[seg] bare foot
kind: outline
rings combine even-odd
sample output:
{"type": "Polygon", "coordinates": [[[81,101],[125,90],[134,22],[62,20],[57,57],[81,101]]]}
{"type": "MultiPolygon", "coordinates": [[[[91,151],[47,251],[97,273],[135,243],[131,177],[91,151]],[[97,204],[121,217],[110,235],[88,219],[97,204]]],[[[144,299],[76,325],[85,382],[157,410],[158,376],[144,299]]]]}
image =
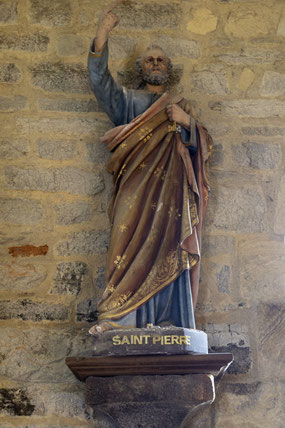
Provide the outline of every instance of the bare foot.
{"type": "Polygon", "coordinates": [[[89,329],[89,334],[95,336],[99,334],[101,334],[107,331],[115,329],[107,322],[103,322],[99,324],[97,324],[93,326],[89,329]]]}

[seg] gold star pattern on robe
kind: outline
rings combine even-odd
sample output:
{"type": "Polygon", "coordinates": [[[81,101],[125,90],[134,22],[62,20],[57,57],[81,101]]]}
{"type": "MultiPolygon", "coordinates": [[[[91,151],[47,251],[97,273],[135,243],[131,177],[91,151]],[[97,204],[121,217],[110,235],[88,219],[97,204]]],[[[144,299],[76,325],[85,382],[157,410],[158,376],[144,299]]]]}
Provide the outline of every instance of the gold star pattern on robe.
{"type": "Polygon", "coordinates": [[[114,260],[114,265],[115,263],[116,267],[118,270],[122,268],[120,267],[123,266],[123,262],[126,258],[126,255],[122,256],[117,256],[115,262],[114,260]]]}
{"type": "Polygon", "coordinates": [[[119,226],[119,228],[121,232],[124,232],[129,228],[125,225],[123,224],[119,226]]]}

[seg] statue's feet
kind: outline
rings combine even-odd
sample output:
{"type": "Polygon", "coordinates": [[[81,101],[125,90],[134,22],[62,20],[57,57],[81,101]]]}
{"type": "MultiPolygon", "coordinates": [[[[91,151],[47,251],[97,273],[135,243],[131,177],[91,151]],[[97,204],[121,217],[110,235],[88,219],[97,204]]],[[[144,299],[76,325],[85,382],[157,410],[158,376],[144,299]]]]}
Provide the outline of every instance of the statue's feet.
{"type": "Polygon", "coordinates": [[[114,328],[111,324],[106,321],[99,324],[96,324],[89,329],[90,336],[91,335],[96,336],[96,335],[104,333],[106,331],[113,330],[114,328]]]}

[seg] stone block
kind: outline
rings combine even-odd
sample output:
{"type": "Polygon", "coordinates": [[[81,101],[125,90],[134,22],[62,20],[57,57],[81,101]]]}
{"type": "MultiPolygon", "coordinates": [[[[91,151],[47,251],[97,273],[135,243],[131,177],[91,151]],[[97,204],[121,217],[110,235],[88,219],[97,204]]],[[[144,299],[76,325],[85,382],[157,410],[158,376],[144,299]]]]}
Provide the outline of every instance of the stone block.
{"type": "MultiPolygon", "coordinates": [[[[107,214],[108,208],[108,204],[106,200],[106,197],[110,194],[112,190],[112,186],[110,182],[108,182],[108,188],[106,183],[106,190],[99,196],[95,198],[93,198],[92,203],[92,214],[91,218],[93,218],[94,213],[100,213],[107,214]]],[[[107,217],[105,216],[106,224],[107,222],[107,217]]]]}
{"type": "Polygon", "coordinates": [[[19,33],[11,34],[13,33],[6,34],[2,33],[4,34],[0,34],[0,39],[1,49],[6,50],[21,51],[38,52],[43,52],[47,51],[49,41],[49,37],[42,33],[26,34],[17,34],[19,33]]]}
{"type": "Polygon", "coordinates": [[[50,92],[79,93],[90,93],[89,85],[87,67],[80,64],[64,64],[59,62],[57,63],[41,63],[31,68],[32,77],[31,81],[34,86],[50,92]]]}
{"type": "Polygon", "coordinates": [[[272,240],[259,238],[251,239],[242,240],[239,245],[238,249],[240,272],[240,284],[242,297],[253,303],[260,301],[271,299],[281,300],[285,298],[284,282],[285,278],[285,265],[284,242],[281,240],[272,240]]]}
{"type": "Polygon", "coordinates": [[[258,304],[257,309],[258,321],[257,319],[258,331],[259,357],[260,368],[263,372],[264,378],[270,380],[275,378],[284,382],[285,378],[284,365],[285,348],[284,343],[285,325],[284,318],[285,312],[284,297],[281,296],[277,299],[272,296],[272,300],[265,302],[265,297],[263,302],[258,304]],[[270,369],[274,366],[274,370],[270,369]]]}
{"type": "Polygon", "coordinates": [[[262,8],[254,9],[255,8],[244,7],[234,10],[229,14],[228,19],[225,25],[225,32],[227,36],[232,36],[242,38],[247,38],[261,36],[268,34],[272,26],[271,20],[268,20],[268,15],[272,15],[267,7],[263,6],[262,8]]]}
{"type": "Polygon", "coordinates": [[[66,356],[71,355],[87,355],[92,348],[92,338],[88,333],[88,329],[76,331],[74,328],[69,329],[63,328],[32,328],[25,328],[23,324],[19,335],[19,328],[12,328],[2,327],[0,339],[1,358],[0,373],[2,377],[11,380],[30,383],[32,382],[50,384],[54,389],[57,383],[73,384],[78,382],[65,363],[66,356]]]}
{"type": "Polygon", "coordinates": [[[55,383],[51,383],[46,385],[41,385],[33,384],[27,386],[27,392],[34,407],[33,416],[58,417],[59,414],[63,418],[76,418],[78,423],[83,422],[87,416],[85,412],[84,387],[83,385],[73,386],[72,389],[65,386],[58,385],[55,383]]]}
{"type": "Polygon", "coordinates": [[[26,321],[35,321],[37,322],[45,320],[50,321],[64,321],[68,319],[68,308],[61,304],[55,304],[44,302],[34,302],[25,298],[24,300],[13,301],[9,300],[0,300],[0,319],[3,320],[16,319],[26,321]]]}
{"type": "Polygon", "coordinates": [[[98,141],[94,142],[88,142],[86,143],[87,153],[87,160],[93,163],[97,164],[106,163],[110,156],[110,154],[107,148],[105,143],[98,141]]]}
{"type": "Polygon", "coordinates": [[[47,169],[25,169],[11,166],[5,169],[6,181],[7,187],[11,189],[38,190],[48,192],[64,192],[74,194],[79,194],[94,195],[101,192],[104,188],[104,181],[102,175],[86,171],[71,167],[47,169]]]}
{"type": "Polygon", "coordinates": [[[283,128],[275,126],[246,126],[241,128],[242,133],[249,136],[255,135],[263,137],[273,137],[277,136],[277,137],[281,136],[285,136],[285,128],[283,128]]]}
{"type": "Polygon", "coordinates": [[[223,255],[233,254],[235,250],[235,238],[230,236],[214,235],[210,235],[204,234],[202,241],[202,257],[213,257],[223,255]]]}
{"type": "Polygon", "coordinates": [[[17,291],[24,291],[32,289],[37,287],[45,280],[47,276],[47,272],[46,268],[42,265],[31,263],[18,263],[12,262],[14,263],[4,263],[0,265],[0,286],[2,290],[17,291]]]}
{"type": "Polygon", "coordinates": [[[211,287],[216,287],[216,289],[219,293],[228,294],[230,293],[231,284],[232,280],[231,277],[232,277],[231,266],[227,264],[211,262],[209,264],[205,264],[205,268],[202,267],[201,274],[201,282],[207,284],[207,285],[211,284],[211,287]]]}
{"type": "Polygon", "coordinates": [[[20,199],[0,198],[0,220],[7,223],[16,224],[29,225],[33,225],[41,223],[43,214],[41,203],[37,201],[30,200],[24,199],[20,199]]]}
{"type": "Polygon", "coordinates": [[[282,384],[274,382],[264,383],[257,381],[250,383],[225,384],[215,403],[215,423],[217,427],[225,428],[232,426],[234,420],[234,427],[245,427],[252,428],[264,426],[266,427],[282,428],[284,420],[284,392],[282,384]]]}
{"type": "Polygon", "coordinates": [[[84,100],[71,98],[62,99],[52,98],[41,98],[39,101],[39,105],[42,110],[53,111],[76,112],[85,113],[92,112],[96,112],[100,110],[98,105],[95,99],[84,100]]]}
{"type": "Polygon", "coordinates": [[[192,84],[195,91],[206,94],[211,94],[223,95],[228,92],[227,83],[226,79],[223,73],[214,72],[208,71],[201,71],[199,72],[191,73],[192,84]]]}
{"type": "Polygon", "coordinates": [[[213,149],[211,155],[210,161],[211,167],[220,166],[222,166],[224,162],[224,154],[223,145],[221,144],[214,144],[213,149]]]}
{"type": "Polygon", "coordinates": [[[212,352],[231,352],[234,356],[234,360],[228,370],[228,373],[236,375],[246,373],[250,370],[252,363],[250,352],[250,348],[247,328],[245,325],[233,324],[206,324],[203,330],[207,333],[208,337],[209,347],[212,352]]]}
{"type": "MultiPolygon", "coordinates": [[[[8,230],[6,230],[2,232],[0,238],[0,244],[8,246],[14,243],[19,243],[25,241],[30,238],[30,232],[27,230],[21,232],[15,233],[14,237],[13,235],[12,237],[8,230]]],[[[7,248],[5,248],[5,252],[4,250],[5,256],[7,253],[7,248]]]]}
{"type": "Polygon", "coordinates": [[[69,24],[71,21],[71,8],[69,0],[30,0],[30,18],[32,23],[40,24],[43,26],[59,26],[69,24]]]}
{"type": "Polygon", "coordinates": [[[65,56],[78,56],[86,53],[88,47],[85,42],[81,37],[74,34],[62,34],[58,36],[57,45],[57,50],[59,54],[60,55],[64,57],[65,56]]]}
{"type": "Polygon", "coordinates": [[[66,203],[56,206],[56,223],[62,225],[66,225],[77,224],[85,222],[90,220],[92,214],[92,210],[90,205],[83,201],[78,202],[66,203]]]}
{"type": "Polygon", "coordinates": [[[207,227],[213,229],[222,229],[231,231],[255,233],[264,231],[266,228],[266,203],[260,188],[258,186],[248,185],[247,187],[237,188],[220,186],[218,189],[212,187],[212,193],[206,220],[207,227]]]}
{"type": "Polygon", "coordinates": [[[56,173],[56,181],[59,185],[59,190],[65,192],[91,195],[95,195],[103,191],[105,189],[103,176],[99,173],[89,172],[81,170],[74,168],[67,168],[64,170],[58,170],[56,173]]]}
{"type": "Polygon", "coordinates": [[[0,96],[0,111],[7,112],[13,112],[17,111],[22,110],[27,106],[27,102],[28,102],[27,98],[19,95],[14,95],[16,96],[0,96]]]}
{"type": "Polygon", "coordinates": [[[63,256],[68,256],[78,254],[91,254],[106,253],[109,240],[109,234],[107,231],[97,230],[86,231],[78,232],[70,234],[67,240],[62,242],[57,246],[57,250],[58,254],[63,256]]]}
{"type": "Polygon", "coordinates": [[[218,289],[221,293],[225,293],[229,294],[230,292],[231,269],[232,268],[228,265],[224,265],[220,268],[219,268],[216,274],[216,278],[218,287],[218,289]]]}
{"type": "Polygon", "coordinates": [[[119,427],[130,428],[139,427],[143,428],[158,427],[163,427],[167,428],[180,427],[184,419],[189,413],[194,408],[207,402],[210,403],[214,400],[213,380],[211,376],[196,374],[195,375],[159,376],[155,375],[151,376],[119,376],[106,378],[102,377],[89,377],[86,382],[86,403],[94,409],[93,418],[95,422],[99,426],[119,427]]]}
{"type": "Polygon", "coordinates": [[[91,323],[96,323],[98,319],[97,305],[99,300],[100,299],[97,298],[93,299],[89,299],[79,302],[77,306],[76,312],[77,320],[80,321],[87,321],[91,323]]]}
{"type": "Polygon", "coordinates": [[[162,403],[171,403],[178,405],[179,400],[184,401],[189,401],[189,408],[193,399],[198,404],[201,400],[209,401],[213,400],[212,380],[210,376],[202,374],[188,374],[184,375],[162,375],[127,376],[103,377],[89,377],[86,382],[86,400],[89,405],[120,404],[122,405],[130,403],[150,403],[158,401],[162,403]],[[206,386],[206,389],[202,388],[206,386]]]}
{"type": "Polygon", "coordinates": [[[266,71],[263,76],[262,83],[261,81],[260,93],[262,96],[277,97],[281,96],[285,96],[285,74],[278,73],[273,71],[266,71]]]}
{"type": "Polygon", "coordinates": [[[247,90],[251,85],[253,82],[255,78],[255,74],[252,70],[248,68],[244,68],[240,76],[238,84],[238,88],[242,90],[243,91],[247,91],[247,90]]]}
{"type": "Polygon", "coordinates": [[[106,267],[102,266],[97,269],[94,281],[97,288],[101,289],[105,288],[105,268],[106,267]]]}
{"type": "Polygon", "coordinates": [[[42,118],[36,119],[20,118],[16,120],[16,126],[19,133],[30,134],[31,132],[42,135],[46,136],[47,133],[57,134],[69,136],[73,137],[76,136],[82,137],[84,135],[88,135],[92,137],[97,136],[99,132],[103,134],[108,129],[110,129],[110,122],[100,120],[93,118],[94,119],[68,118],[42,118]]]}
{"type": "Polygon", "coordinates": [[[282,158],[281,149],[280,145],[274,144],[259,143],[251,142],[246,143],[242,143],[241,145],[232,145],[232,151],[233,161],[238,165],[245,167],[249,167],[255,169],[276,169],[279,165],[282,158]]]}
{"type": "Polygon", "coordinates": [[[224,262],[212,262],[205,258],[204,258],[201,266],[200,283],[200,287],[197,308],[199,315],[203,315],[211,313],[223,313],[232,310],[238,306],[238,302],[235,302],[230,292],[232,289],[232,270],[231,265],[224,262]]]}
{"type": "Polygon", "coordinates": [[[285,175],[283,175],[280,181],[280,184],[278,188],[278,192],[276,209],[275,213],[274,232],[278,234],[285,235],[285,218],[284,214],[285,210],[285,175]]]}
{"type": "Polygon", "coordinates": [[[18,67],[13,63],[4,63],[0,64],[0,82],[3,83],[14,83],[19,81],[21,77],[21,73],[18,67]]]}
{"type": "Polygon", "coordinates": [[[76,149],[76,141],[47,141],[42,139],[37,141],[37,150],[39,157],[48,159],[59,160],[73,159],[78,153],[76,149]]]}
{"type": "Polygon", "coordinates": [[[249,372],[252,366],[252,361],[250,349],[249,347],[238,347],[240,346],[230,344],[230,345],[218,347],[212,347],[212,351],[219,353],[232,353],[234,357],[234,361],[228,369],[228,373],[234,375],[238,375],[245,374],[249,372]]]}
{"type": "Polygon", "coordinates": [[[3,418],[3,416],[29,416],[34,413],[35,407],[31,402],[31,398],[27,392],[26,388],[0,388],[0,414],[3,418]]]}
{"type": "Polygon", "coordinates": [[[229,101],[213,102],[209,102],[209,106],[211,110],[218,111],[228,116],[246,116],[258,118],[277,117],[281,117],[285,116],[285,102],[276,100],[252,100],[239,100],[229,101]]]}
{"type": "Polygon", "coordinates": [[[50,293],[63,294],[69,294],[76,295],[80,294],[82,282],[87,271],[87,267],[86,263],[80,262],[63,262],[58,264],[56,274],[54,278],[53,288],[50,293]]]}
{"type": "Polygon", "coordinates": [[[14,23],[17,19],[18,13],[17,6],[18,2],[16,1],[0,1],[0,22],[9,24],[14,23]]]}
{"type": "Polygon", "coordinates": [[[222,54],[217,54],[218,59],[230,65],[236,65],[257,64],[266,64],[275,63],[276,60],[281,60],[284,56],[282,52],[271,49],[270,50],[266,49],[248,48],[241,48],[243,49],[233,51],[227,50],[227,52],[222,54]]]}
{"type": "Polygon", "coordinates": [[[130,58],[131,55],[134,54],[136,47],[137,43],[135,39],[125,36],[112,36],[109,41],[109,49],[110,57],[114,60],[118,60],[130,58]]]}
{"type": "Polygon", "coordinates": [[[125,5],[116,7],[115,13],[117,14],[120,20],[120,24],[122,28],[140,28],[144,29],[157,28],[158,18],[159,16],[159,26],[163,28],[177,28],[180,22],[182,13],[180,6],[178,4],[162,3],[151,3],[146,6],[144,3],[138,2],[133,2],[130,7],[125,5]]]}
{"type": "Polygon", "coordinates": [[[177,57],[182,57],[186,56],[188,58],[200,58],[200,49],[199,45],[196,41],[183,38],[175,38],[164,35],[160,36],[154,40],[154,44],[161,46],[169,56],[170,58],[177,57]]]}
{"type": "Polygon", "coordinates": [[[23,140],[14,141],[9,139],[1,139],[0,142],[0,158],[5,159],[16,159],[18,158],[26,155],[28,151],[28,146],[27,141],[23,140]]]}
{"type": "Polygon", "coordinates": [[[218,19],[218,17],[212,13],[210,9],[204,8],[198,8],[200,9],[195,9],[192,14],[192,19],[187,22],[187,30],[193,33],[204,35],[208,33],[216,30],[218,19]]]}

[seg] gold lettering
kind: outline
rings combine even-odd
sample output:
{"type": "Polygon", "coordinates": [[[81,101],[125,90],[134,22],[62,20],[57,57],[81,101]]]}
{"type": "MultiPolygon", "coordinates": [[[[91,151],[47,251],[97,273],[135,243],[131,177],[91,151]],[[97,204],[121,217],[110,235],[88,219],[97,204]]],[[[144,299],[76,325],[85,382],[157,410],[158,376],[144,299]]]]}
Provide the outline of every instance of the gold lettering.
{"type": "Polygon", "coordinates": [[[128,344],[129,346],[130,342],[127,336],[123,336],[121,343],[122,344],[128,344]]]}
{"type": "Polygon", "coordinates": [[[135,335],[134,338],[133,343],[136,344],[142,345],[143,338],[144,337],[135,335]]]}
{"type": "Polygon", "coordinates": [[[191,340],[190,336],[186,336],[186,343],[187,345],[191,345],[191,340]]]}
{"type": "Polygon", "coordinates": [[[121,343],[120,337],[121,336],[117,335],[112,338],[113,344],[113,345],[117,346],[115,345],[120,345],[121,343]]]}
{"type": "Polygon", "coordinates": [[[179,337],[175,335],[172,336],[171,344],[178,344],[179,346],[179,337]]]}
{"type": "Polygon", "coordinates": [[[148,339],[152,336],[148,335],[144,335],[142,336],[145,340],[145,344],[148,344],[148,339]]]}
{"type": "Polygon", "coordinates": [[[130,345],[130,344],[134,345],[138,345],[149,344],[149,339],[151,339],[153,344],[160,343],[158,344],[165,345],[175,344],[180,345],[191,345],[191,337],[187,336],[167,335],[163,336],[155,335],[157,336],[145,335],[131,335],[129,339],[126,335],[121,338],[119,335],[112,337],[113,346],[123,345],[125,344],[130,345]]]}
{"type": "Polygon", "coordinates": [[[164,343],[165,345],[170,344],[171,344],[171,336],[170,335],[166,335],[165,337],[164,335],[164,343]]]}
{"type": "Polygon", "coordinates": [[[153,336],[153,344],[156,344],[157,342],[161,342],[162,338],[161,336],[153,336]]]}

